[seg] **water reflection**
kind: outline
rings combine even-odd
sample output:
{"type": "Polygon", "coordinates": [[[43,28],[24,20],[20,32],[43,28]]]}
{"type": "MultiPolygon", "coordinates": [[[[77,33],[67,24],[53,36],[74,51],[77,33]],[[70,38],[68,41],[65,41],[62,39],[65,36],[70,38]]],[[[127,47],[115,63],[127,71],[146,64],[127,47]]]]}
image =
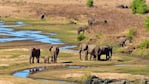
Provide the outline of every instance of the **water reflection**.
{"type": "Polygon", "coordinates": [[[21,71],[13,73],[13,76],[24,78],[27,78],[29,75],[29,70],[25,70],[21,71]]]}
{"type": "MultiPolygon", "coordinates": [[[[46,67],[38,67],[24,70],[13,73],[12,75],[18,77],[24,78],[28,78],[29,75],[32,74],[39,72],[44,71],[48,69],[48,67],[44,66],[46,67]]],[[[60,80],[51,80],[40,78],[35,78],[35,80],[37,80],[45,82],[57,82],[63,84],[79,84],[75,82],[71,82],[60,80]]]]}
{"type": "Polygon", "coordinates": [[[34,73],[43,71],[48,69],[48,67],[36,67],[38,68],[33,68],[29,69],[29,73],[32,74],[34,73]]]}

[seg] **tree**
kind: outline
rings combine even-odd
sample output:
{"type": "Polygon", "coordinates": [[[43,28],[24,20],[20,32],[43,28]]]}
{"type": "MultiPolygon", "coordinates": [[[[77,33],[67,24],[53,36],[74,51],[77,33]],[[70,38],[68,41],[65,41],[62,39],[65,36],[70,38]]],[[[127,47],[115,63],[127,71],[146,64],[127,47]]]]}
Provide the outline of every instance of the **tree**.
{"type": "Polygon", "coordinates": [[[93,0],[87,0],[86,6],[87,5],[89,7],[93,7],[93,0]]]}
{"type": "Polygon", "coordinates": [[[144,14],[148,12],[148,8],[146,4],[146,1],[144,0],[133,0],[132,4],[131,5],[132,12],[135,14],[135,13],[144,14]]]}

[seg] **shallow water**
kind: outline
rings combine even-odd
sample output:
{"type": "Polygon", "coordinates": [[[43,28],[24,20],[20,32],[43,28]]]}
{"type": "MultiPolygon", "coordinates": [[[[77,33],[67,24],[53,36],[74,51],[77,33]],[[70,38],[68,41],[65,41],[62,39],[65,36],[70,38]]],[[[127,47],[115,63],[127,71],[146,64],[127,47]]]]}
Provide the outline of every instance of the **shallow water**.
{"type": "MultiPolygon", "coordinates": [[[[49,68],[47,67],[40,67],[38,68],[34,68],[22,70],[22,71],[15,72],[11,75],[18,77],[23,78],[28,78],[30,74],[33,74],[38,72],[47,70],[49,68]]],[[[40,78],[35,78],[35,80],[46,82],[57,82],[63,84],[77,84],[79,83],[65,81],[61,80],[51,80],[40,78]]],[[[74,67],[76,66],[72,66],[68,67],[70,66],[65,67],[70,69],[71,68],[81,68],[81,66],[77,67],[79,66],[74,67]]]]}
{"type": "Polygon", "coordinates": [[[4,35],[8,37],[2,38],[0,38],[0,42],[7,42],[16,41],[25,40],[29,40],[39,42],[45,43],[56,44],[62,44],[64,43],[60,41],[62,40],[55,38],[50,38],[48,37],[56,34],[52,33],[43,33],[42,31],[38,31],[24,30],[16,31],[12,28],[20,26],[25,26],[26,24],[22,22],[16,22],[16,24],[9,25],[5,25],[4,22],[0,21],[0,35],[4,35]]]}
{"type": "Polygon", "coordinates": [[[68,66],[65,68],[72,69],[76,69],[85,68],[85,66],[74,66],[70,65],[72,66],[68,66]]]}

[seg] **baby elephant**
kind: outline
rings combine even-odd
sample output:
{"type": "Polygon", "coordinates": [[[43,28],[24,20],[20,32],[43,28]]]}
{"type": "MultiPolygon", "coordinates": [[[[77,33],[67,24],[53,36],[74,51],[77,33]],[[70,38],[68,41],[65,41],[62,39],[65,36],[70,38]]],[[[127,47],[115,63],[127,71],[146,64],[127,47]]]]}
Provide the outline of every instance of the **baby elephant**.
{"type": "Polygon", "coordinates": [[[50,63],[50,61],[48,60],[50,60],[49,56],[45,56],[44,59],[44,63],[50,63]]]}

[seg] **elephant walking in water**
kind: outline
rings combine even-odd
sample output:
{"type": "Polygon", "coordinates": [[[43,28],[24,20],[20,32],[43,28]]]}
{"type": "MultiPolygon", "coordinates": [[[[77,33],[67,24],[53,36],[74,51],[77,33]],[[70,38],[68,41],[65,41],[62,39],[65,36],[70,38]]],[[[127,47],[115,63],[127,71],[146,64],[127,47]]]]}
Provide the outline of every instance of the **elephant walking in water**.
{"type": "Polygon", "coordinates": [[[40,57],[40,49],[33,48],[31,51],[30,60],[29,59],[30,64],[33,63],[34,63],[34,59],[36,56],[37,62],[38,64],[40,60],[39,61],[40,57]]]}
{"type": "Polygon", "coordinates": [[[57,58],[59,54],[59,48],[55,46],[51,46],[49,50],[50,51],[52,56],[51,55],[51,60],[54,64],[55,63],[57,62],[57,58]]]}

